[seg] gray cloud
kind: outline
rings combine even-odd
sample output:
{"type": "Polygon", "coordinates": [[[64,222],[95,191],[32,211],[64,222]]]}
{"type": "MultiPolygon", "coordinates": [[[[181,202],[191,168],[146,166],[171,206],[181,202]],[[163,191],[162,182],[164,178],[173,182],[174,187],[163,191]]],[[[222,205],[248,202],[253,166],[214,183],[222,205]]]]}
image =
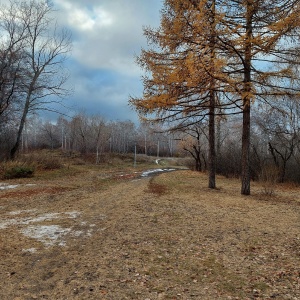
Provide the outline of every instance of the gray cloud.
{"type": "Polygon", "coordinates": [[[142,85],[140,81],[140,70],[135,63],[134,55],[139,53],[141,47],[146,47],[146,40],[143,34],[142,26],[151,26],[155,27],[159,25],[159,13],[161,6],[161,0],[59,0],[53,0],[54,6],[57,10],[56,15],[58,23],[70,29],[73,36],[73,50],[68,65],[70,72],[69,86],[74,86],[74,94],[65,102],[76,110],[84,110],[90,114],[98,113],[109,119],[137,119],[136,115],[128,105],[128,99],[129,95],[139,96],[142,92],[142,85]]]}
{"type": "MultiPolygon", "coordinates": [[[[143,35],[143,26],[157,27],[159,25],[160,11],[163,0],[52,0],[55,11],[53,16],[57,21],[58,25],[68,28],[72,33],[73,39],[73,50],[67,63],[70,74],[68,86],[75,89],[70,98],[63,101],[67,108],[55,108],[66,114],[71,115],[83,110],[90,114],[100,114],[109,119],[131,120],[136,121],[138,116],[128,105],[129,95],[138,96],[142,94],[142,84],[140,80],[141,71],[135,62],[135,55],[139,54],[141,48],[146,46],[146,39],[143,35]]],[[[56,119],[56,115],[45,113],[46,118],[56,119]]],[[[10,0],[2,0],[0,4],[8,4],[10,0]]]]}
{"type": "Polygon", "coordinates": [[[55,0],[55,3],[59,9],[60,20],[74,32],[74,46],[73,57],[85,65],[91,68],[103,68],[113,70],[127,74],[137,73],[138,68],[134,63],[133,55],[140,50],[141,46],[145,46],[145,39],[142,33],[142,27],[145,25],[158,24],[160,1],[156,0],[149,1],[141,0],[115,0],[95,1],[91,0],[87,1],[55,0]]]}

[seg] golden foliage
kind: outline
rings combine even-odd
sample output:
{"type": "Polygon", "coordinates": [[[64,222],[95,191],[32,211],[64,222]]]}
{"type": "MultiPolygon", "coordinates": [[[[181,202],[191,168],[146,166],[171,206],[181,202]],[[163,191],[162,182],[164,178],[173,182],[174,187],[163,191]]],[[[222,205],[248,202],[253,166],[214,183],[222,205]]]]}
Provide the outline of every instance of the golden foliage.
{"type": "Polygon", "coordinates": [[[175,118],[179,115],[188,117],[191,112],[208,110],[207,95],[209,91],[222,92],[227,95],[227,103],[218,103],[220,108],[228,106],[233,102],[248,100],[253,102],[258,97],[287,92],[285,86],[299,78],[295,73],[295,65],[289,62],[295,61],[296,45],[291,45],[299,38],[300,24],[300,9],[298,1],[275,1],[271,2],[247,0],[239,2],[233,1],[220,1],[214,6],[215,1],[165,0],[162,14],[160,27],[155,30],[147,28],[144,33],[154,48],[143,51],[137,62],[146,70],[149,77],[144,77],[144,96],[139,99],[130,99],[131,103],[141,114],[156,113],[159,120],[164,113],[166,117],[175,118]]]}

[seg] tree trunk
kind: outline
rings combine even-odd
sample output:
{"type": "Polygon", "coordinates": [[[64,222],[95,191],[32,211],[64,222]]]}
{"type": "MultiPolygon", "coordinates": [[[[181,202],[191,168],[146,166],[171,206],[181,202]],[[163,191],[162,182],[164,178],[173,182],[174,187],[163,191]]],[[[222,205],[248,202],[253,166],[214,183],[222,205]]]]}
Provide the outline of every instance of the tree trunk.
{"type": "Polygon", "coordinates": [[[214,109],[215,105],[215,92],[211,90],[210,94],[211,93],[209,118],[209,161],[208,165],[209,177],[209,188],[213,188],[213,190],[216,186],[215,179],[215,173],[216,167],[215,160],[216,162],[215,142],[215,113],[214,109]]]}
{"type": "Polygon", "coordinates": [[[250,108],[251,100],[253,96],[251,95],[252,91],[251,80],[251,55],[252,41],[251,43],[252,35],[252,27],[253,9],[252,5],[249,1],[247,4],[246,21],[246,35],[245,48],[244,71],[244,78],[243,103],[243,118],[242,141],[242,157],[241,161],[242,163],[241,170],[241,179],[242,183],[241,190],[241,194],[246,195],[250,195],[250,108]]]}
{"type": "Polygon", "coordinates": [[[282,166],[279,170],[280,177],[279,175],[279,181],[280,183],[284,183],[286,170],[286,163],[288,162],[284,161],[282,166]]]}
{"type": "Polygon", "coordinates": [[[201,161],[200,152],[197,152],[195,156],[195,161],[196,171],[201,172],[202,170],[202,165],[201,161]]]}
{"type": "Polygon", "coordinates": [[[31,93],[28,93],[27,97],[26,98],[25,105],[23,111],[22,117],[20,122],[18,131],[16,141],[13,147],[10,152],[10,159],[13,160],[15,159],[16,154],[19,149],[21,140],[22,134],[25,124],[27,116],[29,110],[31,93]]]}
{"type": "Polygon", "coordinates": [[[215,72],[214,64],[215,58],[215,40],[216,36],[215,29],[215,0],[212,0],[212,8],[211,29],[212,27],[210,47],[211,53],[211,60],[212,72],[211,77],[212,75],[210,86],[210,93],[209,116],[209,149],[208,162],[209,182],[208,187],[213,189],[216,188],[215,176],[216,170],[216,165],[215,160],[216,162],[215,141],[215,78],[213,77],[215,72]]]}
{"type": "Polygon", "coordinates": [[[96,165],[99,164],[99,147],[97,143],[96,152],[96,165]]]}
{"type": "Polygon", "coordinates": [[[221,149],[221,119],[219,116],[216,121],[216,154],[217,158],[220,157],[221,149]]]}
{"type": "Polygon", "coordinates": [[[250,195],[250,159],[249,155],[250,151],[250,100],[245,98],[244,102],[243,113],[243,117],[242,148],[242,161],[241,159],[242,167],[242,171],[241,175],[242,183],[241,194],[246,195],[250,195]]]}

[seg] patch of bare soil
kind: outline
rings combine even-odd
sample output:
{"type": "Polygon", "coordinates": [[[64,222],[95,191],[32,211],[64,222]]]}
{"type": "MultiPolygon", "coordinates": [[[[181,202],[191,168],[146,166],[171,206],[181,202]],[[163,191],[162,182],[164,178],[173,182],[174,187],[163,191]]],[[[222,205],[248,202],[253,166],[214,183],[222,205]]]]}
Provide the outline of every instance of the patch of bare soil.
{"type": "Polygon", "coordinates": [[[240,182],[232,179],[218,178],[218,190],[208,190],[206,175],[188,171],[167,172],[152,178],[139,178],[130,174],[105,176],[95,171],[55,180],[34,182],[28,179],[28,183],[34,183],[38,186],[21,186],[9,191],[0,191],[0,299],[117,299],[289,299],[300,299],[300,197],[298,188],[277,188],[275,197],[265,197],[259,185],[253,183],[252,196],[244,197],[239,195],[240,182]]]}

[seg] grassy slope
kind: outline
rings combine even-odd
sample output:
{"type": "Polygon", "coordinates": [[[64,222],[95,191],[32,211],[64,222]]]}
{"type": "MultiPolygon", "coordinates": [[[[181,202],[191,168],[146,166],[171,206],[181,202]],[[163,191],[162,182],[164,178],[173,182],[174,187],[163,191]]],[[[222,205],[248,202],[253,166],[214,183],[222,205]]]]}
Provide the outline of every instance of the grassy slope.
{"type": "Polygon", "coordinates": [[[297,188],[277,187],[276,197],[264,197],[260,185],[253,184],[252,195],[248,197],[239,196],[240,182],[233,179],[218,178],[218,190],[207,189],[207,177],[203,174],[184,170],[162,174],[151,179],[138,179],[134,171],[149,167],[146,163],[134,169],[129,165],[106,167],[71,166],[68,170],[38,174],[36,179],[17,180],[22,183],[35,182],[36,186],[21,186],[15,191],[0,191],[0,220],[40,217],[44,213],[55,213],[80,212],[76,219],[62,217],[30,223],[29,225],[56,225],[73,230],[64,237],[66,246],[55,245],[47,247],[40,241],[24,236],[21,232],[27,225],[19,223],[0,230],[0,299],[7,299],[255,299],[300,299],[300,233],[299,206],[300,198],[297,188]],[[33,248],[37,251],[33,253],[24,250],[33,248]],[[17,216],[9,213],[22,210],[17,216]]]}

